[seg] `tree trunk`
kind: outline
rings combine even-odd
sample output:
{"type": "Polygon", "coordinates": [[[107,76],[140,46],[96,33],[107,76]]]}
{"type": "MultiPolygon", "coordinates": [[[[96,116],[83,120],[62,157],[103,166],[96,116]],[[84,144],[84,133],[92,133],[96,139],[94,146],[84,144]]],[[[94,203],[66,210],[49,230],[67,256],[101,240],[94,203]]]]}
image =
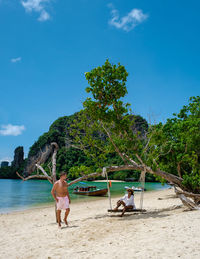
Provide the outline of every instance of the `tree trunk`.
{"type": "Polygon", "coordinates": [[[194,202],[187,198],[184,194],[185,193],[176,189],[178,188],[174,187],[175,191],[175,192],[177,195],[181,200],[183,204],[191,210],[200,210],[200,206],[199,206],[194,202]]]}
{"type": "Polygon", "coordinates": [[[180,167],[181,163],[179,161],[177,165],[177,170],[179,177],[182,177],[181,172],[181,165],[180,167]]]}
{"type": "MultiPolygon", "coordinates": [[[[57,181],[56,174],[56,160],[57,152],[59,148],[57,143],[53,142],[54,143],[51,143],[52,148],[53,147],[52,162],[52,180],[53,184],[57,181]]],[[[55,213],[56,223],[58,223],[57,213],[57,209],[56,202],[55,203],[55,213]]]]}
{"type": "Polygon", "coordinates": [[[53,148],[52,163],[52,176],[53,184],[55,183],[57,179],[56,178],[56,160],[57,152],[59,147],[58,147],[57,143],[54,142],[50,144],[52,145],[54,149],[53,148]]]}

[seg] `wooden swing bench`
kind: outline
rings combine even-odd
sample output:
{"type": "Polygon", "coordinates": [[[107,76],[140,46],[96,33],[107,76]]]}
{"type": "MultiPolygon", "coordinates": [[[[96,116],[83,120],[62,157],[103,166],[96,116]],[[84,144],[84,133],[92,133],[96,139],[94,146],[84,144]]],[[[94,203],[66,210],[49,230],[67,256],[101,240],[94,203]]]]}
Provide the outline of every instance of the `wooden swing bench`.
{"type": "MultiPolygon", "coordinates": [[[[124,212],[139,212],[143,213],[147,211],[144,209],[128,209],[124,212]]],[[[114,213],[121,212],[124,210],[122,209],[115,210],[111,209],[108,209],[108,212],[114,213]]]]}
{"type": "MultiPolygon", "coordinates": [[[[126,208],[125,213],[130,212],[134,213],[135,214],[140,213],[144,213],[147,211],[144,209],[142,209],[143,201],[143,198],[144,188],[145,190],[144,186],[146,170],[145,168],[144,171],[141,172],[140,178],[141,186],[142,184],[141,190],[140,203],[140,207],[141,209],[127,209],[126,208]]],[[[108,181],[108,175],[104,166],[103,171],[105,174],[107,181],[108,194],[110,206],[110,208],[112,208],[111,204],[111,200],[110,189],[108,181]]],[[[111,213],[118,213],[123,212],[123,209],[116,209],[118,210],[112,209],[108,209],[107,211],[111,213]]],[[[122,214],[121,216],[123,216],[122,214]]]]}

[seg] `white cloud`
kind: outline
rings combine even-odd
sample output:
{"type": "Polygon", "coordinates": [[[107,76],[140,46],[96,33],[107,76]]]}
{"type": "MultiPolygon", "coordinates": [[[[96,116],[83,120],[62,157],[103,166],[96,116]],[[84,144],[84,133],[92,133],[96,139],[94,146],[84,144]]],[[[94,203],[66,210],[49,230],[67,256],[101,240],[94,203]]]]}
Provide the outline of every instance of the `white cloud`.
{"type": "Polygon", "coordinates": [[[20,126],[16,125],[9,124],[7,125],[1,125],[0,134],[0,135],[5,136],[16,136],[21,135],[24,130],[25,130],[25,126],[23,125],[20,126]]]}
{"type": "Polygon", "coordinates": [[[143,13],[143,11],[139,9],[133,9],[125,16],[121,18],[120,18],[118,10],[114,8],[112,4],[111,4],[108,6],[112,9],[111,12],[112,18],[110,19],[109,24],[119,29],[123,29],[125,31],[130,31],[136,27],[136,26],[144,21],[148,18],[148,15],[143,13]]]}
{"type": "Polygon", "coordinates": [[[51,18],[50,17],[50,16],[44,9],[41,13],[39,18],[37,19],[40,21],[45,21],[51,18]]]}
{"type": "Polygon", "coordinates": [[[18,58],[13,58],[11,59],[11,63],[15,63],[20,62],[22,58],[20,57],[16,57],[18,58]]]}
{"type": "Polygon", "coordinates": [[[21,1],[22,6],[24,7],[27,12],[36,12],[40,14],[40,15],[38,19],[40,21],[46,21],[50,19],[50,17],[49,13],[45,10],[46,4],[47,3],[51,1],[49,0],[27,0],[25,1],[21,1]]]}

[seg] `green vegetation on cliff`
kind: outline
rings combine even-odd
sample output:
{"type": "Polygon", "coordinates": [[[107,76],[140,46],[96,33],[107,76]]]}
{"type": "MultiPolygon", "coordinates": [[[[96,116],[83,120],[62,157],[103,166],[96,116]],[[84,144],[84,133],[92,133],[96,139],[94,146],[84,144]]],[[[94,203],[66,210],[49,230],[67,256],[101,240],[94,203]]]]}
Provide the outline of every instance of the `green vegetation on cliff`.
{"type": "Polygon", "coordinates": [[[13,178],[12,179],[18,178],[16,174],[16,171],[23,172],[26,160],[25,162],[24,157],[24,151],[22,146],[20,146],[16,148],[14,152],[14,159],[11,164],[10,166],[2,167],[0,169],[0,178],[5,179],[13,178]]]}
{"type": "Polygon", "coordinates": [[[50,127],[48,132],[45,133],[41,136],[38,139],[30,148],[28,156],[34,156],[41,150],[44,145],[49,144],[53,142],[56,142],[59,146],[60,148],[68,145],[68,141],[70,140],[68,129],[71,124],[76,117],[77,115],[77,113],[74,114],[70,116],[64,116],[59,118],[55,121],[53,123],[50,127]]]}
{"type": "MultiPolygon", "coordinates": [[[[36,142],[31,146],[29,151],[28,158],[35,157],[45,145],[54,142],[58,143],[59,147],[57,158],[57,174],[61,171],[66,171],[68,174],[68,178],[73,179],[76,177],[81,176],[81,172],[77,174],[75,171],[79,172],[79,167],[84,166],[91,172],[97,170],[98,166],[95,162],[90,159],[82,150],[75,148],[70,144],[73,144],[74,138],[71,133],[71,125],[81,116],[81,112],[68,116],[60,117],[50,126],[49,131],[40,136],[36,142]]],[[[120,172],[112,173],[108,176],[112,179],[126,180],[124,179],[128,178],[132,178],[138,180],[139,176],[139,172],[126,172],[128,173],[120,172]]],[[[138,130],[145,131],[148,129],[148,125],[145,119],[138,115],[139,116],[133,116],[135,123],[132,130],[138,130]]],[[[107,156],[106,165],[113,164],[120,164],[120,158],[114,153],[112,153],[107,156]]],[[[149,175],[147,178],[147,181],[153,181],[155,180],[154,176],[149,175]]],[[[49,171],[48,162],[42,165],[47,172],[49,171]]]]}

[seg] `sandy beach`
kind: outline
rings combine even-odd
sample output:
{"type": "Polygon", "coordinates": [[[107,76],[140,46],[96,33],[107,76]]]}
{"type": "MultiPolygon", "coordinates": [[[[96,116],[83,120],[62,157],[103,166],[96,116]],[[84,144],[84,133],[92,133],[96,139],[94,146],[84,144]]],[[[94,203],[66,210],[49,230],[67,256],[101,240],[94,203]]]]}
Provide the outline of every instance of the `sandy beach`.
{"type": "MultiPolygon", "coordinates": [[[[0,215],[0,241],[1,247],[0,254],[0,258],[5,259],[29,259],[34,258],[51,259],[72,258],[74,259],[107,258],[182,258],[189,259],[200,258],[200,211],[188,211],[181,203],[179,199],[175,198],[173,190],[154,191],[145,193],[144,202],[144,208],[148,211],[143,214],[128,214],[121,218],[116,215],[112,215],[107,212],[108,206],[108,199],[103,199],[71,204],[71,213],[69,219],[69,227],[63,226],[61,230],[57,228],[57,224],[55,222],[54,207],[39,208],[7,214],[0,215]]],[[[139,204],[139,193],[137,193],[135,199],[136,205],[139,204]]],[[[114,205],[117,199],[113,198],[112,203],[114,205]]]]}

